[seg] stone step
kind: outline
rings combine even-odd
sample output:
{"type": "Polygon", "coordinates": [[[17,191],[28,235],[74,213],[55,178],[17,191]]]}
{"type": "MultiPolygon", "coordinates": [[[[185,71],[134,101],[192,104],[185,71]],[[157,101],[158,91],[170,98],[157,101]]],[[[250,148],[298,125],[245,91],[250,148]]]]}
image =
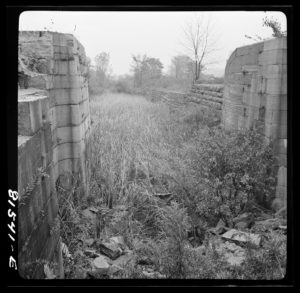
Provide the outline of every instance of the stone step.
{"type": "Polygon", "coordinates": [[[191,90],[191,92],[202,94],[209,95],[222,98],[223,96],[223,92],[210,91],[193,87],[191,90]]]}
{"type": "Polygon", "coordinates": [[[202,84],[196,83],[192,86],[195,88],[211,91],[220,92],[222,92],[224,88],[224,85],[222,84],[202,84]]]}
{"type": "Polygon", "coordinates": [[[223,103],[223,100],[220,98],[210,96],[206,95],[203,95],[195,93],[191,93],[190,92],[189,97],[195,98],[193,99],[205,100],[221,104],[223,103]]]}

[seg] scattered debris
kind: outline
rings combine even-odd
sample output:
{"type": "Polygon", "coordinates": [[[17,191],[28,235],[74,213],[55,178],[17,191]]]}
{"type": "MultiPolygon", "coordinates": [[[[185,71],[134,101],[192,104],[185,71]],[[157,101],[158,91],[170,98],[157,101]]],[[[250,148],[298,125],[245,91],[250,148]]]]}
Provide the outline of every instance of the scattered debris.
{"type": "Polygon", "coordinates": [[[126,266],[130,261],[134,261],[134,255],[132,251],[128,251],[127,253],[117,258],[116,260],[112,261],[112,265],[113,265],[117,266],[122,267],[126,266]]]}
{"type": "Polygon", "coordinates": [[[54,275],[52,268],[51,270],[49,266],[46,262],[46,264],[44,264],[44,269],[45,279],[55,279],[56,277],[55,273],[54,275]]]}
{"type": "Polygon", "coordinates": [[[252,244],[256,246],[260,246],[261,240],[261,236],[257,234],[249,233],[241,231],[234,229],[230,229],[232,230],[228,231],[222,235],[222,238],[226,240],[232,241],[240,245],[246,244],[248,243],[252,244]]]}
{"type": "Polygon", "coordinates": [[[98,275],[102,275],[107,274],[110,266],[105,257],[106,256],[100,256],[96,258],[95,258],[93,262],[92,261],[93,266],[93,270],[92,271],[98,275]]]}
{"type": "Polygon", "coordinates": [[[271,218],[261,221],[259,221],[255,222],[254,229],[258,229],[263,231],[279,229],[277,228],[282,224],[280,219],[276,218],[271,218]]]}
{"type": "Polygon", "coordinates": [[[213,233],[211,234],[219,235],[225,233],[228,229],[225,224],[223,220],[221,219],[220,219],[215,228],[212,228],[207,231],[213,233]]]}
{"type": "Polygon", "coordinates": [[[113,242],[117,245],[124,251],[125,251],[126,247],[126,246],[123,236],[114,236],[116,237],[112,237],[109,239],[112,243],[113,242]]]}
{"type": "Polygon", "coordinates": [[[166,278],[166,276],[161,274],[161,273],[153,271],[152,272],[146,271],[142,271],[142,273],[145,277],[149,278],[154,279],[166,278]]]}
{"type": "Polygon", "coordinates": [[[250,226],[248,222],[242,221],[237,223],[234,225],[234,229],[235,228],[239,230],[244,230],[248,228],[250,227],[248,226],[250,226]]]}
{"type": "Polygon", "coordinates": [[[90,249],[86,249],[84,252],[85,255],[91,258],[95,258],[100,256],[101,255],[95,252],[97,251],[90,249]]]}
{"type": "Polygon", "coordinates": [[[89,209],[88,207],[89,211],[94,212],[92,213],[96,213],[100,210],[94,207],[89,207],[89,209]]]}
{"type": "Polygon", "coordinates": [[[113,275],[117,273],[118,273],[124,269],[117,265],[112,264],[114,265],[110,266],[108,273],[109,275],[113,275]]]}
{"type": "Polygon", "coordinates": [[[242,229],[242,230],[253,227],[254,221],[254,215],[251,213],[244,213],[238,216],[233,219],[234,228],[238,229],[242,229]]]}
{"type": "Polygon", "coordinates": [[[102,253],[107,256],[111,259],[114,260],[118,258],[123,252],[122,250],[115,242],[111,241],[107,241],[105,242],[101,242],[97,243],[97,246],[101,253],[102,253]]]}
{"type": "Polygon", "coordinates": [[[92,246],[95,240],[92,238],[87,238],[89,239],[85,239],[84,242],[87,246],[92,246]]]}
{"type": "Polygon", "coordinates": [[[237,266],[241,265],[244,261],[246,257],[245,251],[246,250],[232,242],[227,241],[224,243],[219,244],[221,245],[216,246],[216,250],[219,254],[223,256],[226,261],[231,265],[235,265],[237,266]]]}

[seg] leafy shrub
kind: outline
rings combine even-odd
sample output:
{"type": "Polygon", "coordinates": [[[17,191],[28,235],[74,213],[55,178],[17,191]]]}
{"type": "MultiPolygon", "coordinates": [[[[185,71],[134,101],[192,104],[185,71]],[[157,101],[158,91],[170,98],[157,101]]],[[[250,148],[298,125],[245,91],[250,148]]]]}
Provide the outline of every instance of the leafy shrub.
{"type": "Polygon", "coordinates": [[[228,223],[243,210],[247,202],[254,201],[264,204],[270,201],[274,195],[275,185],[275,163],[271,148],[262,142],[261,136],[253,131],[249,131],[227,132],[221,129],[216,128],[212,129],[207,128],[200,131],[194,139],[194,147],[190,149],[190,165],[192,169],[191,176],[198,181],[198,187],[196,191],[200,194],[195,198],[199,213],[205,215],[209,218],[221,218],[228,223]]]}
{"type": "MultiPolygon", "coordinates": [[[[90,195],[98,200],[98,204],[104,204],[109,196],[113,197],[114,206],[124,205],[129,209],[114,226],[114,234],[123,235],[130,248],[134,249],[135,239],[142,239],[146,241],[144,248],[136,254],[152,257],[156,266],[169,278],[229,278],[233,276],[237,278],[255,277],[255,274],[262,274],[264,264],[263,259],[274,264],[266,249],[261,259],[252,260],[253,268],[261,266],[258,273],[251,269],[250,262],[246,274],[244,268],[235,268],[223,262],[214,251],[208,249],[205,256],[201,255],[196,256],[194,252],[186,247],[187,233],[193,226],[205,229],[216,224],[220,217],[228,224],[252,202],[268,207],[274,195],[275,185],[275,164],[271,148],[264,143],[260,135],[254,131],[225,131],[220,128],[217,113],[201,107],[197,108],[189,106],[171,110],[165,103],[153,103],[139,96],[118,95],[100,96],[92,102],[91,113],[95,122],[89,145],[91,149],[89,159],[91,165],[90,184],[90,195]],[[169,206],[165,206],[152,195],[156,193],[171,193],[176,202],[169,206]]],[[[125,276],[143,277],[141,269],[133,265],[125,276]]]]}

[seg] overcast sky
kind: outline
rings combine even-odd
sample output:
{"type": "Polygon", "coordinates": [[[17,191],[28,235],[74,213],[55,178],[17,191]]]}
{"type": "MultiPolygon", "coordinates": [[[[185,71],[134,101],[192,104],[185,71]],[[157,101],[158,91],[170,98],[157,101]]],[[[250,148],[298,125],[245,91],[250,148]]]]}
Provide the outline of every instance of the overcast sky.
{"type": "MultiPolygon", "coordinates": [[[[182,44],[183,38],[182,28],[191,18],[195,16],[195,12],[94,12],[26,11],[20,15],[19,30],[47,30],[74,34],[85,48],[86,54],[93,60],[97,54],[104,51],[109,53],[113,74],[118,75],[130,73],[131,54],[146,54],[151,57],[159,58],[163,63],[165,73],[169,67],[173,56],[187,53],[185,48],[182,44]]],[[[211,73],[219,76],[223,75],[227,59],[236,47],[250,44],[255,41],[243,37],[247,35],[253,36],[258,35],[263,38],[271,37],[273,30],[262,26],[262,19],[266,16],[272,16],[280,22],[283,30],[286,30],[286,16],[280,12],[251,12],[239,11],[217,12],[205,12],[210,17],[213,28],[213,35],[217,40],[216,48],[218,49],[211,58],[215,63],[208,66],[206,73],[211,73]]]]}

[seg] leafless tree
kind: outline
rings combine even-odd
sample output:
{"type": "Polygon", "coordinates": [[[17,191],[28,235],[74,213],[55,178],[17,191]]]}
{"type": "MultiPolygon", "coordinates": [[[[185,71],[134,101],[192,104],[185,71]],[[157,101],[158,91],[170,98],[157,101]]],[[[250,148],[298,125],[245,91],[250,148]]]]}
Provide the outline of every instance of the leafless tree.
{"type": "Polygon", "coordinates": [[[213,52],[217,50],[216,46],[217,40],[215,34],[214,36],[211,20],[210,18],[207,18],[205,14],[196,14],[193,19],[185,24],[183,28],[184,35],[184,39],[183,43],[182,43],[187,50],[188,54],[193,58],[195,70],[194,71],[194,81],[198,80],[200,76],[201,71],[209,64],[208,58],[213,52]]]}

